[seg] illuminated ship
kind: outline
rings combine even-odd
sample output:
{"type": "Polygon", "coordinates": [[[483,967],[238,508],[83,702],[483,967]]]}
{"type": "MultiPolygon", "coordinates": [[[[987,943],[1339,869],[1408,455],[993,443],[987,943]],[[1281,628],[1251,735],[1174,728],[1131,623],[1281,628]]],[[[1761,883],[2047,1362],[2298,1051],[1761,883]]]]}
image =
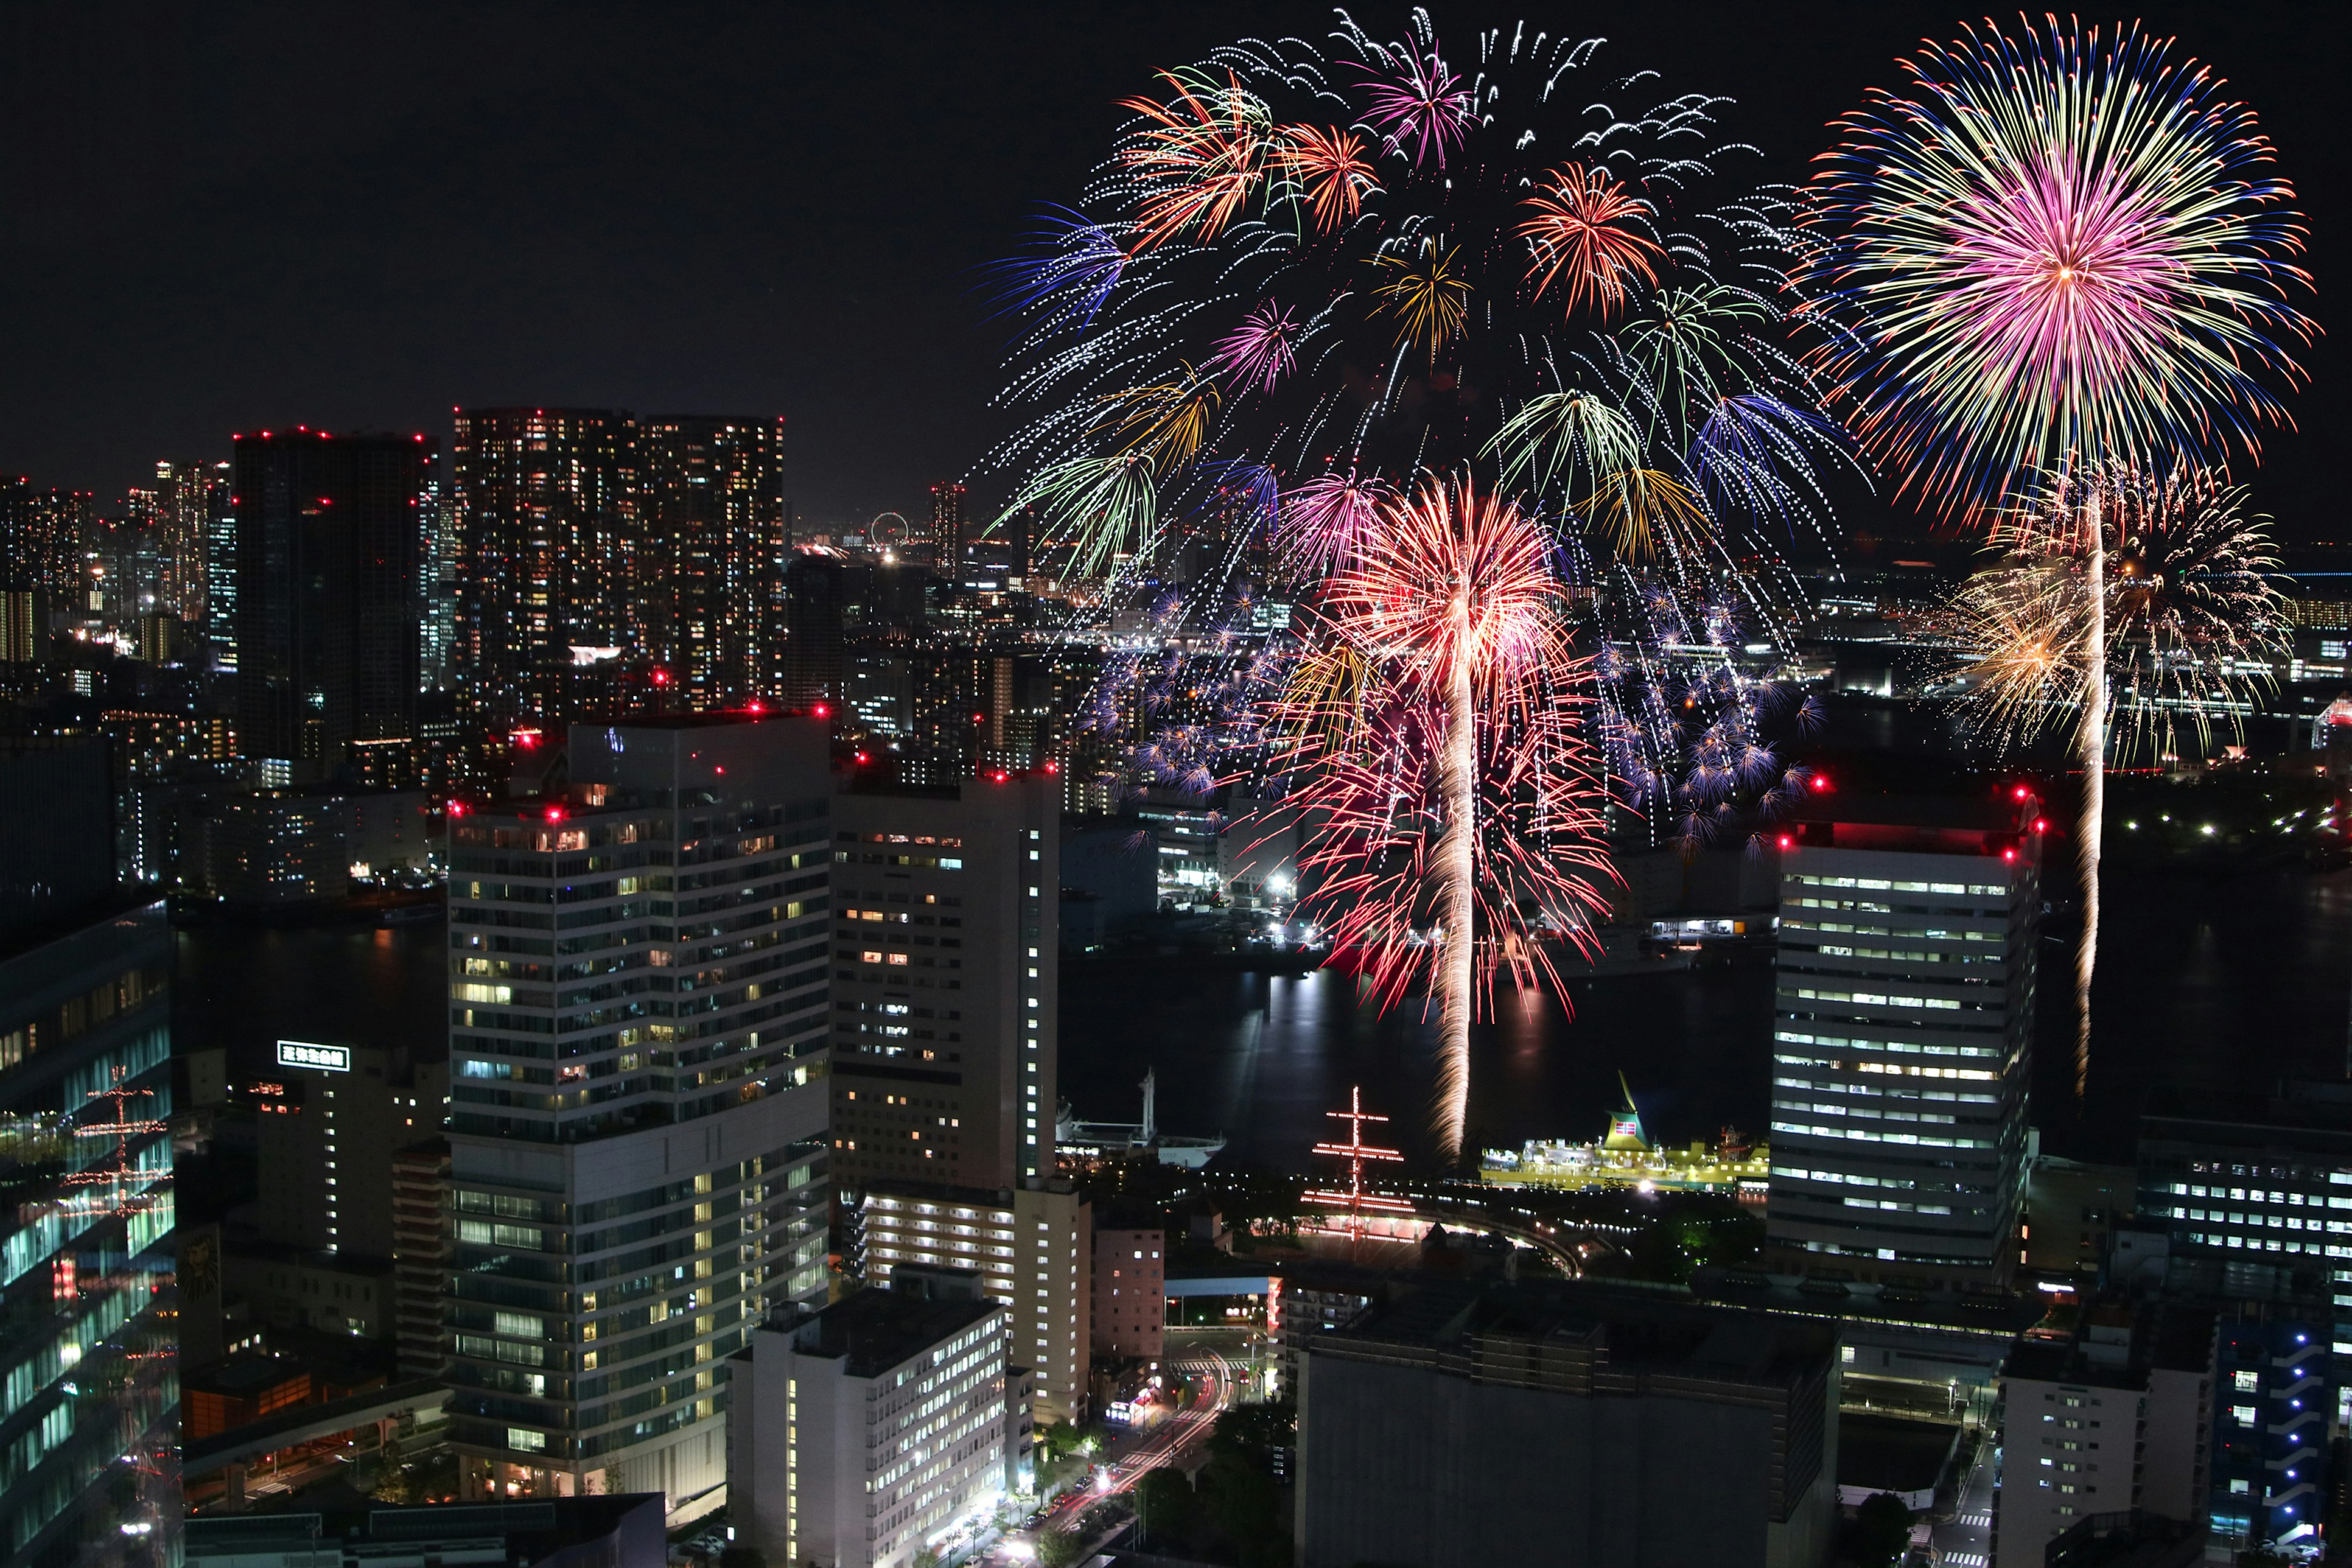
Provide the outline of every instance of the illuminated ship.
{"type": "Polygon", "coordinates": [[[1055,1126],[1055,1144],[1061,1153],[1081,1159],[1116,1158],[1131,1155],[1154,1157],[1161,1163],[1196,1169],[1205,1166],[1226,1144],[1223,1135],[1206,1138],[1163,1133],[1156,1122],[1156,1074],[1150,1068],[1141,1083],[1143,1121],[1139,1124],[1079,1121],[1066,1101],[1060,1105],[1055,1126]]]}
{"type": "Polygon", "coordinates": [[[1605,1135],[1597,1142],[1579,1143],[1531,1139],[1517,1151],[1489,1149],[1482,1152],[1480,1180],[1496,1184],[1528,1184],[1575,1189],[1592,1187],[1632,1187],[1641,1191],[1675,1190],[1706,1191],[1760,1199],[1769,1186],[1769,1147],[1751,1143],[1734,1128],[1725,1127],[1713,1143],[1696,1140],[1684,1149],[1658,1148],[1649,1141],[1637,1107],[1621,1071],[1622,1107],[1611,1115],[1605,1135]]]}

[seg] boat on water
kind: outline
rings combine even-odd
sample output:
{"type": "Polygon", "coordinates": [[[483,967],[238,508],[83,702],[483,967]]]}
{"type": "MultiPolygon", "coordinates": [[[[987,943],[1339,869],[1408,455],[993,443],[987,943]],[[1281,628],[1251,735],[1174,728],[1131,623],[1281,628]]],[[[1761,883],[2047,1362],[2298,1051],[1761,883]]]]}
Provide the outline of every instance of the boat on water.
{"type": "Polygon", "coordinates": [[[1076,1158],[1096,1159],[1148,1156],[1162,1163],[1192,1169],[1203,1167],[1224,1148],[1226,1141],[1222,1134],[1208,1138],[1163,1133],[1158,1127],[1156,1118],[1156,1072],[1149,1068],[1140,1086],[1142,1092],[1142,1121],[1137,1124],[1079,1121],[1066,1100],[1058,1107],[1055,1136],[1058,1151],[1076,1158]]]}
{"type": "Polygon", "coordinates": [[[1748,1142],[1735,1128],[1725,1127],[1715,1141],[1696,1140],[1683,1149],[1661,1148],[1650,1142],[1623,1075],[1619,1074],[1623,1105],[1611,1116],[1606,1132],[1598,1142],[1582,1143],[1530,1139],[1517,1151],[1488,1149],[1482,1152],[1478,1175],[1484,1183],[1570,1188],[1616,1187],[1643,1191],[1703,1191],[1759,1199],[1769,1187],[1769,1147],[1748,1142]]]}

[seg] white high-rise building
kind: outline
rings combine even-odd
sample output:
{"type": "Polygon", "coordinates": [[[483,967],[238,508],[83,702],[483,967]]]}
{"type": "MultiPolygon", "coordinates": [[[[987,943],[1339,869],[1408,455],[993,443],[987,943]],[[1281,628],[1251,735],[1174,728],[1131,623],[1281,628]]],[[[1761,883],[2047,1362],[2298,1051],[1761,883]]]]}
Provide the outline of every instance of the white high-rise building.
{"type": "Polygon", "coordinates": [[[943,1555],[988,1521],[1005,1489],[1007,1447],[1019,1424],[1006,1363],[1003,1310],[981,1299],[977,1278],[968,1273],[912,1271],[896,1289],[862,1290],[816,1313],[757,1329],[730,1358],[732,1396],[728,1429],[735,1539],[776,1563],[827,1568],[899,1568],[943,1555]]]}
{"type": "Polygon", "coordinates": [[[1776,1008],[1767,1262],[1782,1272],[1927,1290],[2005,1289],[2018,1264],[2039,916],[2042,822],[2039,802],[2021,786],[1984,800],[1819,796],[1780,831],[1781,892],[1776,1008]]]}
{"type": "Polygon", "coordinates": [[[452,1439],[470,1496],[662,1491],[677,1521],[724,1497],[723,1362],[772,1309],[824,1300],[828,1194],[824,1064],[831,778],[823,720],[706,716],[646,720],[572,731],[568,798],[478,806],[450,823],[452,1289],[446,1303],[452,1439]]]}

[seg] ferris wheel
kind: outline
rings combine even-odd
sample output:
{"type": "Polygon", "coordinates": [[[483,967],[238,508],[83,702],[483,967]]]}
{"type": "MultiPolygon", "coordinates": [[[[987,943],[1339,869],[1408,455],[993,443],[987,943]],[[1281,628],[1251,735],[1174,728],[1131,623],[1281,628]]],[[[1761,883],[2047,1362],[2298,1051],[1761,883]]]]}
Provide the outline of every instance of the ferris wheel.
{"type": "Polygon", "coordinates": [[[892,548],[903,545],[908,542],[912,526],[901,513],[885,510],[871,521],[866,531],[869,544],[877,547],[892,548]]]}

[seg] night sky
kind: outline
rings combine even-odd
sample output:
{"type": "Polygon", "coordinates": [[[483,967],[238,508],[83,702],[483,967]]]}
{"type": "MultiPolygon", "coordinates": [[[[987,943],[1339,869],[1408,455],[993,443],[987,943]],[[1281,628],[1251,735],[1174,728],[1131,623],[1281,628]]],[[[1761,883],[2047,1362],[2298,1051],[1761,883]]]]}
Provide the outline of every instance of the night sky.
{"type": "MultiPolygon", "coordinates": [[[[110,5],[9,3],[0,14],[0,469],[118,497],[159,458],[226,456],[230,430],[279,425],[429,430],[446,439],[453,404],[540,403],[788,416],[795,504],[817,524],[919,506],[925,483],[973,464],[999,425],[988,406],[1002,336],[972,292],[971,268],[1011,249],[1039,202],[1072,199],[1121,118],[1113,100],[1234,36],[1326,33],[1325,6],[611,4],[110,5]]],[[[1440,37],[1462,58],[1476,27],[1517,18],[1610,38],[1605,70],[1660,69],[1666,88],[1733,95],[1727,131],[1764,149],[1768,174],[1793,177],[1828,141],[1823,121],[1895,76],[1895,56],[1977,11],[1905,5],[1435,6],[1440,37]]],[[[2339,329],[2347,65],[2336,6],[2209,4],[2144,10],[2256,107],[2314,223],[2315,317],[2339,329]]],[[[2305,356],[2315,383],[2294,402],[2302,431],[2276,438],[2255,495],[2294,541],[2350,535],[2331,472],[2347,408],[2336,339],[2305,356]]],[[[1366,25],[1394,33],[1401,7],[1361,6],[1366,25]]]]}

